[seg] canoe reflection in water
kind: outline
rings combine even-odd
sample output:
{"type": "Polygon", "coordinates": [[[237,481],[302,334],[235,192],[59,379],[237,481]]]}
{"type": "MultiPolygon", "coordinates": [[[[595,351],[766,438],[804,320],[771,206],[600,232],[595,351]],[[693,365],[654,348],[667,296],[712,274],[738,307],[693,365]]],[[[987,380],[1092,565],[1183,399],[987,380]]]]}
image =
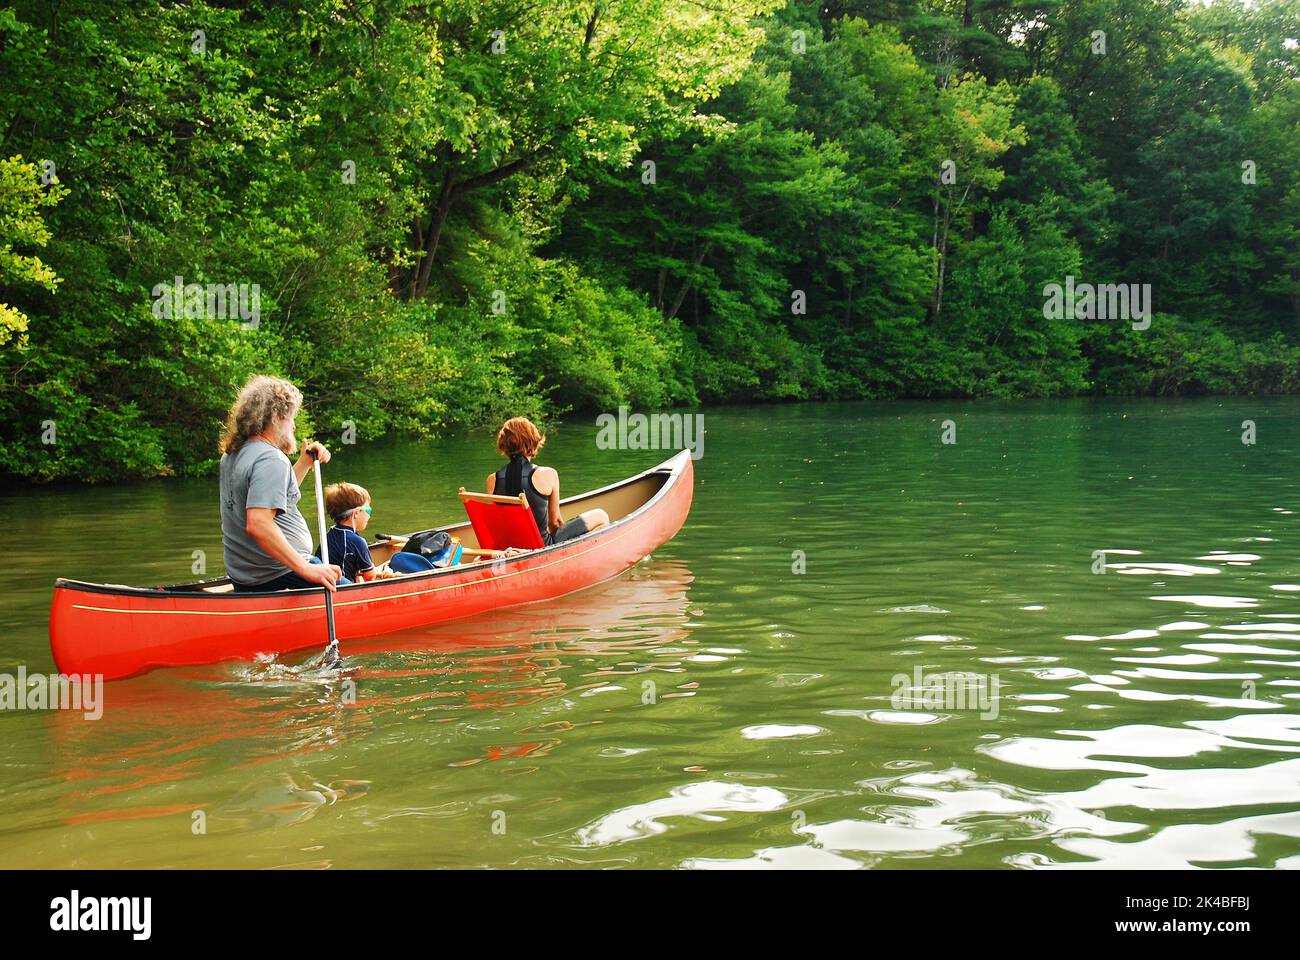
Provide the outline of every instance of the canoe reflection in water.
{"type": "Polygon", "coordinates": [[[559,743],[567,724],[540,717],[535,741],[485,745],[464,734],[485,712],[534,708],[554,698],[578,696],[622,677],[635,696],[640,686],[626,677],[653,669],[657,678],[681,671],[678,653],[657,650],[687,640],[689,569],[681,561],[651,558],[622,577],[565,598],[349,644],[346,672],[331,681],[313,668],[314,656],[294,663],[276,659],[158,671],[108,686],[102,719],[92,723],[64,711],[50,714],[58,776],[71,787],[60,796],[61,820],[68,825],[180,815],[203,808],[213,831],[283,825],[309,818],[323,807],[364,795],[373,779],[365,769],[365,740],[393,729],[411,736],[410,719],[427,721],[416,729],[425,742],[464,742],[468,752],[454,767],[502,759],[545,755],[559,743]],[[342,752],[361,761],[349,765],[349,778],[332,780],[311,771],[342,752]],[[231,773],[273,763],[264,781],[231,773]]]}

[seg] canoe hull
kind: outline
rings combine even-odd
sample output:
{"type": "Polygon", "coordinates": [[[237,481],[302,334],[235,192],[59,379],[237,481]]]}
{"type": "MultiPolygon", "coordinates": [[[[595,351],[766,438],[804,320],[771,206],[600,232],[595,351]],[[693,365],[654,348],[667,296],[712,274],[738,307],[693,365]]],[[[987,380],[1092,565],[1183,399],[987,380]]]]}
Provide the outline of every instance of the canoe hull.
{"type": "MultiPolygon", "coordinates": [[[[323,595],[316,589],[259,594],[184,592],[116,587],[62,580],[56,582],[50,617],[51,649],[58,669],[65,674],[101,674],[105,680],[129,677],[157,667],[196,665],[325,647],[326,637],[323,595]]],[[[671,539],[686,521],[693,495],[693,464],[685,451],[625,485],[659,472],[667,475],[661,487],[646,503],[606,528],[568,542],[514,558],[341,587],[334,601],[336,628],[340,642],[463,618],[496,609],[558,598],[619,575],[671,539]]],[[[595,494],[566,499],[572,511],[595,494]]]]}

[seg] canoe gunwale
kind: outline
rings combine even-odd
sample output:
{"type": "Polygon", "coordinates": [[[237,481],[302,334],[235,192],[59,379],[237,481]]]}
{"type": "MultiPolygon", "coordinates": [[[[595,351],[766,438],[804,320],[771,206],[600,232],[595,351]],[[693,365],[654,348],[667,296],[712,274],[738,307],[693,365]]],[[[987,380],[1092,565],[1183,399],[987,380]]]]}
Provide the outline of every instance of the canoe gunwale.
{"type": "MultiPolygon", "coordinates": [[[[450,577],[480,569],[487,564],[503,564],[512,566],[579,545],[607,538],[650,510],[666,497],[681,476],[688,451],[683,450],[669,459],[636,475],[561,500],[562,505],[589,499],[636,483],[655,474],[665,474],[665,480],[655,492],[636,508],[606,526],[574,538],[506,558],[487,560],[404,575],[400,578],[360,582],[339,586],[337,595],[367,593],[397,584],[421,584],[442,577],[450,577]]],[[[211,580],[150,587],[138,587],[56,578],[55,590],[68,590],[80,593],[154,599],[183,598],[187,601],[199,599],[220,605],[233,600],[304,597],[320,594],[320,587],[309,587],[268,591],[208,592],[206,588],[231,583],[229,576],[211,580]]],[[[467,522],[462,521],[426,529],[430,531],[464,527],[467,522]]]]}

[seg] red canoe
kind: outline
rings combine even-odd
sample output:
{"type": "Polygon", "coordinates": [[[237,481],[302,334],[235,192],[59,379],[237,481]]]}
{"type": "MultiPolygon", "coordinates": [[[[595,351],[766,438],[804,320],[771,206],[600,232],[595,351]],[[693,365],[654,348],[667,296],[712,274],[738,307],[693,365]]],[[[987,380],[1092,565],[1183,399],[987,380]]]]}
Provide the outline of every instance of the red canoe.
{"type": "MultiPolygon", "coordinates": [[[[693,465],[687,450],[637,476],[563,501],[568,517],[599,506],[612,518],[608,526],[569,541],[505,559],[489,560],[341,587],[334,602],[337,634],[346,654],[346,641],[475,615],[485,611],[561,597],[620,574],[672,538],[685,522],[693,497],[693,465]]],[[[325,646],[326,638],[323,594],[317,589],[235,594],[227,578],[196,583],[146,589],[57,579],[51,607],[50,640],[55,663],[63,674],[100,674],[107,680],[129,677],[157,667],[196,665],[325,646]]],[[[466,547],[478,547],[471,525],[463,523],[438,528],[457,536],[466,547]]],[[[387,560],[395,547],[383,540],[370,548],[377,564],[387,560]]]]}

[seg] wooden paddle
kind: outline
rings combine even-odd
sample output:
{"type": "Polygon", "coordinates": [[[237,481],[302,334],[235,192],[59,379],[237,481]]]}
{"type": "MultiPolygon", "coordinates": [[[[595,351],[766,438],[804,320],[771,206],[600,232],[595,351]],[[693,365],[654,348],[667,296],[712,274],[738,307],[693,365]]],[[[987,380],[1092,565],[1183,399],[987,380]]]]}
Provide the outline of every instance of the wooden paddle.
{"type": "MultiPolygon", "coordinates": [[[[322,564],[328,567],[329,559],[320,464],[317,451],[313,448],[312,453],[315,482],[315,489],[322,564]]],[[[327,586],[324,590],[328,636],[328,643],[324,656],[324,665],[328,667],[337,667],[341,665],[341,660],[335,626],[333,602],[333,592],[327,586]]]]}

